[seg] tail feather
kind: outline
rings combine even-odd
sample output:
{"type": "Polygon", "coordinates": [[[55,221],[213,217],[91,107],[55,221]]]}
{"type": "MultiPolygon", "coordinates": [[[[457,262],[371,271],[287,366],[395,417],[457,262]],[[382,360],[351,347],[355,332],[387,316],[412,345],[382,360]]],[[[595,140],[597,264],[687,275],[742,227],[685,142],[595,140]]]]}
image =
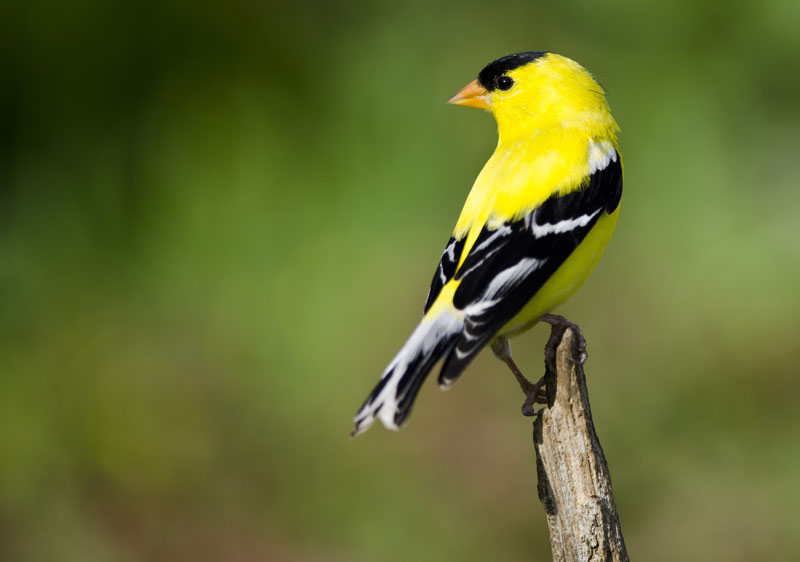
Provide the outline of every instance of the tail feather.
{"type": "Polygon", "coordinates": [[[352,435],[363,432],[378,418],[387,428],[395,430],[401,426],[409,415],[418,391],[429,373],[438,360],[449,354],[461,331],[463,322],[460,316],[454,311],[444,309],[435,316],[425,317],[383,373],[380,381],[369,395],[354,419],[355,424],[352,435]]]}
{"type": "Polygon", "coordinates": [[[457,379],[484,346],[491,338],[480,341],[480,345],[472,350],[466,352],[462,348],[462,341],[456,341],[447,353],[438,378],[438,384],[443,390],[449,388],[457,379]]]}
{"type": "Polygon", "coordinates": [[[496,334],[496,330],[481,333],[481,327],[484,322],[479,319],[467,317],[462,331],[454,342],[446,356],[438,378],[438,382],[441,388],[445,389],[451,386],[486,344],[490,342],[496,334]]]}

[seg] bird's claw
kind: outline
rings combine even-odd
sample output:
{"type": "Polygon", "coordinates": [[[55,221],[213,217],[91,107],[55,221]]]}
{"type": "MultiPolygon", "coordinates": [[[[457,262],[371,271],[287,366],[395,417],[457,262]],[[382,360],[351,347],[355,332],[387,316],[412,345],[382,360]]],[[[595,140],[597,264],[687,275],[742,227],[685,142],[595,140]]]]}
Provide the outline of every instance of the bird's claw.
{"type": "Polygon", "coordinates": [[[588,358],[587,345],[586,340],[580,328],[577,324],[571,322],[562,316],[551,314],[546,314],[538,319],[551,325],[551,333],[545,348],[545,357],[546,367],[550,370],[555,370],[555,361],[557,348],[560,343],[566,328],[570,328],[573,332],[575,336],[575,344],[577,347],[577,356],[579,364],[583,365],[588,358]]]}
{"type": "Polygon", "coordinates": [[[491,348],[498,359],[502,360],[508,366],[526,397],[521,410],[523,415],[527,416],[531,416],[535,415],[534,404],[548,404],[547,394],[543,387],[545,383],[545,377],[540,378],[536,383],[530,382],[522,373],[512,358],[510,345],[504,337],[498,337],[491,343],[491,348]]]}
{"type": "Polygon", "coordinates": [[[526,391],[526,398],[522,406],[521,411],[523,415],[528,417],[536,415],[538,412],[533,410],[536,404],[548,404],[548,398],[546,390],[544,387],[545,383],[545,378],[544,376],[538,381],[530,385],[530,386],[526,391]]]}

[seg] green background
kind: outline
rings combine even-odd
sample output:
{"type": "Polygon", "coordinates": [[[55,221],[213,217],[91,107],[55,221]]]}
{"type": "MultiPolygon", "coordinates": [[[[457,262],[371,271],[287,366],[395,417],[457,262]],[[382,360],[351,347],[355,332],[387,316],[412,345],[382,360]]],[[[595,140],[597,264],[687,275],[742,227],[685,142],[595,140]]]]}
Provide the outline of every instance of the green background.
{"type": "MultiPolygon", "coordinates": [[[[378,427],[351,441],[351,417],[418,319],[432,273],[471,183],[497,142],[491,116],[442,103],[494,58],[520,50],[547,49],[578,59],[604,84],[620,127],[626,175],[621,217],[611,246],[590,281],[562,311],[583,327],[589,342],[587,373],[596,423],[610,466],[628,550],[635,561],[800,559],[800,380],[797,375],[800,245],[798,152],[800,148],[800,4],[796,0],[636,2],[411,1],[390,3],[4,1],[0,16],[0,559],[4,561],[253,561],[550,560],[547,530],[537,495],[530,420],[519,416],[522,395],[503,367],[484,352],[446,395],[427,383],[408,425],[396,435],[378,427]]],[[[532,377],[541,373],[546,328],[538,327],[513,343],[517,360],[532,377]]]]}

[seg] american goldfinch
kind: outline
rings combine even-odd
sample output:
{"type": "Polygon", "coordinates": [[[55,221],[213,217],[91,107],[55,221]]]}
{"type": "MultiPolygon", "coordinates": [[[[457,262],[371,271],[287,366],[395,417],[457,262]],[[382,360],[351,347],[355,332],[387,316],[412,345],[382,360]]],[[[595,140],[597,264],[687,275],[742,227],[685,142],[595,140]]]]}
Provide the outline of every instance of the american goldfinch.
{"type": "MultiPolygon", "coordinates": [[[[519,377],[506,338],[521,333],[541,320],[557,326],[576,326],[550,312],[574,294],[594,268],[608,244],[618,218],[622,187],[622,165],[617,143],[618,129],[602,89],[585,68],[572,60],[554,53],[537,51],[514,54],[495,60],[480,71],[478,78],[459,91],[448,103],[490,110],[497,123],[499,140],[494,152],[478,176],[468,196],[433,277],[421,322],[389,365],[355,417],[354,435],[366,430],[377,417],[387,428],[398,429],[406,420],[423,381],[439,359],[444,361],[437,381],[442,388],[450,387],[482,348],[490,343],[497,356],[519,377]]],[[[523,389],[535,395],[539,388],[522,379],[523,389]]]]}

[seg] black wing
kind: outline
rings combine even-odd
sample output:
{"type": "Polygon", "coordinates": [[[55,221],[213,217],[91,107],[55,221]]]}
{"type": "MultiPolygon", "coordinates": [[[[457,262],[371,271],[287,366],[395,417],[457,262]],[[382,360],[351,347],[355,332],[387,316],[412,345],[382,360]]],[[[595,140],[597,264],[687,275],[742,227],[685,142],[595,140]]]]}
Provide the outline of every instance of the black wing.
{"type": "MultiPolygon", "coordinates": [[[[587,185],[564,196],[553,196],[522,219],[504,224],[493,230],[484,227],[462,264],[454,274],[454,278],[461,281],[454,295],[454,306],[465,313],[464,327],[457,342],[446,359],[439,377],[440,385],[449,385],[455,380],[484,345],[488,343],[508,321],[514,317],[564,262],[586,236],[603,213],[612,213],[619,205],[622,189],[622,170],[619,156],[615,153],[609,165],[591,175],[587,185]]],[[[441,271],[447,276],[447,270],[440,264],[441,271]]],[[[427,308],[435,299],[429,298],[427,308]]]]}
{"type": "Polygon", "coordinates": [[[451,237],[446,246],[443,252],[432,281],[424,309],[425,314],[435,301],[444,285],[452,278],[456,271],[456,267],[460,259],[466,238],[466,234],[463,238],[459,239],[451,237]]]}

